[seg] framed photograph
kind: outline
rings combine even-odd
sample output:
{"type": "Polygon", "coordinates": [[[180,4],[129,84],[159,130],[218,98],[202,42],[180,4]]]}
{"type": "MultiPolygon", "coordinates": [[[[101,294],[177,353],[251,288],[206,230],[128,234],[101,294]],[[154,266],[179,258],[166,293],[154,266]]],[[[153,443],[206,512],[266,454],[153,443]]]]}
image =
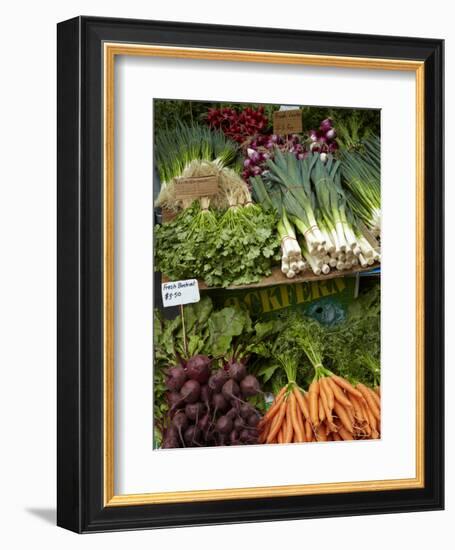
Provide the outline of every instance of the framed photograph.
{"type": "Polygon", "coordinates": [[[444,504],[443,289],[443,40],[376,36],[149,21],[80,17],[58,24],[58,525],[76,532],[88,532],[443,509],[444,504]]]}

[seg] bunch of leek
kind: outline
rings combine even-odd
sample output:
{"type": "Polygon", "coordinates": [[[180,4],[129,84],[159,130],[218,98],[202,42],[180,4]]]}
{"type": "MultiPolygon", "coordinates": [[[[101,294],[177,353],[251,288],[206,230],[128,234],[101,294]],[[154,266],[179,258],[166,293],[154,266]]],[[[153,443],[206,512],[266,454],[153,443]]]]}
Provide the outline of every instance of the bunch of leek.
{"type": "Polygon", "coordinates": [[[304,159],[297,159],[291,154],[283,154],[278,150],[273,161],[267,160],[268,171],[250,180],[257,200],[273,206],[280,214],[281,220],[277,228],[282,244],[282,271],[289,277],[293,277],[299,272],[309,268],[317,275],[329,273],[332,267],[341,270],[349,269],[359,264],[363,267],[370,265],[379,260],[378,243],[371,243],[365,236],[365,232],[360,221],[351,207],[347,196],[341,184],[340,161],[336,161],[330,154],[324,161],[319,154],[310,154],[304,159]],[[288,242],[294,243],[297,231],[300,235],[300,258],[294,261],[288,242]]]}
{"type": "Polygon", "coordinates": [[[282,253],[281,256],[281,270],[288,278],[292,278],[298,273],[306,269],[307,265],[303,258],[301,248],[298,242],[295,229],[293,225],[290,221],[283,205],[284,198],[282,192],[279,188],[271,189],[269,182],[258,176],[250,178],[255,200],[266,210],[273,210],[277,212],[279,216],[279,220],[277,226],[277,230],[280,240],[282,253]]]}
{"type": "Polygon", "coordinates": [[[380,142],[379,137],[375,136],[363,141],[361,149],[351,152],[345,151],[342,155],[342,166],[343,186],[347,189],[351,208],[355,213],[376,236],[380,235],[381,223],[381,201],[380,178],[380,142]]]}

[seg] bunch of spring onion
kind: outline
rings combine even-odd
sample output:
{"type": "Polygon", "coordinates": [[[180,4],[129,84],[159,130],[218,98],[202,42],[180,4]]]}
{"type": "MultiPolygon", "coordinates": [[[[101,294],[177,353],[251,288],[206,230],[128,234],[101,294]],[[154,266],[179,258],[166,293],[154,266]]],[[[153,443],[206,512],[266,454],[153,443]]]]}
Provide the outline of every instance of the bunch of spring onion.
{"type": "Polygon", "coordinates": [[[265,200],[279,212],[281,220],[277,228],[281,239],[282,247],[282,271],[289,278],[306,269],[311,269],[315,275],[328,274],[332,268],[339,270],[346,270],[358,265],[365,267],[379,260],[378,244],[366,238],[364,229],[350,208],[341,183],[339,170],[340,164],[330,154],[326,160],[322,161],[319,154],[313,154],[303,159],[296,159],[294,155],[276,151],[274,160],[268,160],[268,172],[250,180],[257,200],[263,204],[265,200]],[[297,232],[301,238],[297,242],[297,232]]]}
{"type": "Polygon", "coordinates": [[[363,141],[361,146],[358,150],[342,152],[342,174],[343,186],[348,190],[350,206],[355,213],[375,236],[379,236],[381,228],[380,164],[380,141],[377,135],[363,141]]]}
{"type": "Polygon", "coordinates": [[[219,183],[220,193],[211,198],[211,204],[219,208],[223,208],[229,206],[225,201],[225,186],[231,191],[235,188],[240,202],[245,202],[249,199],[245,194],[246,187],[238,173],[241,168],[237,164],[238,146],[220,131],[212,131],[204,126],[188,126],[181,124],[178,128],[157,132],[155,144],[155,161],[160,178],[161,188],[159,195],[156,201],[157,206],[176,212],[186,208],[191,204],[191,200],[178,198],[176,191],[176,185],[179,177],[192,177],[217,176],[219,183]]]}

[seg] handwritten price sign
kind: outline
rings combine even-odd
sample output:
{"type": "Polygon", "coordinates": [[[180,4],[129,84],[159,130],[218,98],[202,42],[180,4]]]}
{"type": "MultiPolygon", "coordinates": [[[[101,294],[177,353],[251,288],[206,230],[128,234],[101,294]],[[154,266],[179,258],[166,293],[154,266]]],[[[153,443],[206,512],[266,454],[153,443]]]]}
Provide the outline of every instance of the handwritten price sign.
{"type": "Polygon", "coordinates": [[[285,135],[295,133],[302,133],[302,109],[291,109],[289,110],[275,111],[273,114],[273,130],[275,134],[281,135],[285,135]]]}
{"type": "Polygon", "coordinates": [[[168,307],[182,305],[190,303],[195,303],[200,301],[200,295],[197,279],[191,279],[189,280],[184,280],[162,283],[162,298],[164,307],[168,307]]]}

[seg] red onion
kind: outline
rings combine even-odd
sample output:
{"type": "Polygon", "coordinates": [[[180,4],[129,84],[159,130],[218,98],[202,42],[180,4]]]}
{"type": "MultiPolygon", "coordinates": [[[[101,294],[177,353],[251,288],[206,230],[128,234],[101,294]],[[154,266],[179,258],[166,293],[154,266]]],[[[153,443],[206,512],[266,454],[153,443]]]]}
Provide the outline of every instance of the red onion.
{"type": "Polygon", "coordinates": [[[327,118],[322,121],[320,125],[320,130],[324,132],[326,132],[332,128],[333,124],[331,119],[329,118],[327,118]]]}

